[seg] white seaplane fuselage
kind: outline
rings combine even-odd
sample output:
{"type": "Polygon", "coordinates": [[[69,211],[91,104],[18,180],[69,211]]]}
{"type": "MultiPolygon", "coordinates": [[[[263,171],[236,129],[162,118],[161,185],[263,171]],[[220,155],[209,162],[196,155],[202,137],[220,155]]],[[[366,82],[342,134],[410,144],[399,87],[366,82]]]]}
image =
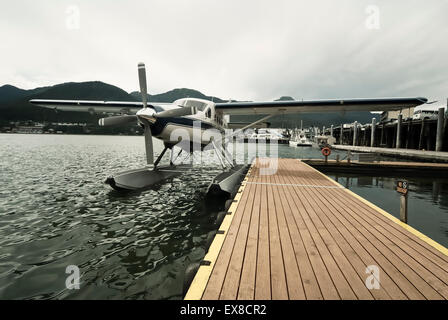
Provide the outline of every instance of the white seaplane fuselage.
{"type": "Polygon", "coordinates": [[[216,140],[221,137],[228,122],[228,116],[222,116],[215,111],[215,106],[214,102],[202,99],[192,98],[186,98],[177,100],[171,104],[166,104],[162,106],[153,106],[149,103],[148,107],[140,109],[136,114],[140,118],[142,118],[150,122],[152,136],[161,140],[168,145],[175,145],[181,141],[189,141],[196,145],[204,146],[209,144],[212,136],[216,140]],[[172,110],[180,107],[191,107],[194,111],[192,115],[182,116],[165,117],[161,118],[152,116],[158,112],[172,110]]]}

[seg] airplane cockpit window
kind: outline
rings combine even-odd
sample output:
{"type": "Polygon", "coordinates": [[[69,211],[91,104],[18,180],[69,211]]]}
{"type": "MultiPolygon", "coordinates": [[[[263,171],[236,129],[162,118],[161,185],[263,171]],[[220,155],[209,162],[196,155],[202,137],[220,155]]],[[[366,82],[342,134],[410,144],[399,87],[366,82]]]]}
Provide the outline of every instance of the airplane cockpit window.
{"type": "Polygon", "coordinates": [[[201,102],[202,101],[192,100],[184,100],[182,104],[187,107],[194,107],[199,111],[205,111],[203,110],[207,107],[207,103],[201,102]]]}

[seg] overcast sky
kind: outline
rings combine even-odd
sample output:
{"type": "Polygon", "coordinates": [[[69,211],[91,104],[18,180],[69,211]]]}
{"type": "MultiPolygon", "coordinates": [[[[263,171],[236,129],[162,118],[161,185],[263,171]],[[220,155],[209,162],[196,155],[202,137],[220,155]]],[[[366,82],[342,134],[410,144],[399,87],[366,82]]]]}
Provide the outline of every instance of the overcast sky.
{"type": "Polygon", "coordinates": [[[12,1],[0,0],[0,85],[10,84],[26,89],[65,82],[98,80],[118,86],[129,92],[138,90],[137,63],[143,61],[147,65],[149,93],[161,93],[177,87],[194,88],[206,94],[225,98],[259,100],[270,100],[287,94],[298,99],[398,96],[421,96],[446,99],[448,92],[448,0],[376,0],[254,1],[212,0],[144,1],[114,0],[46,0],[12,1]]]}

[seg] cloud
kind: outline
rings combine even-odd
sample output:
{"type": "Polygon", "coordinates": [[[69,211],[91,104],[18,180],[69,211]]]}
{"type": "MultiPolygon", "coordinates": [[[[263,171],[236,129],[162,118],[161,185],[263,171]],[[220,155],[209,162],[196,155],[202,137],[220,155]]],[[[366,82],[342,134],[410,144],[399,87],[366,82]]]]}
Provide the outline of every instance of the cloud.
{"type": "Polygon", "coordinates": [[[389,96],[422,96],[442,98],[447,96],[448,81],[445,74],[448,69],[448,26],[445,15],[448,8],[448,1],[440,0],[420,1],[416,0],[378,1],[343,0],[339,1],[243,1],[187,0],[129,1],[86,0],[70,1],[50,0],[11,2],[0,11],[0,49],[2,53],[0,63],[0,84],[9,83],[20,87],[29,88],[71,81],[99,80],[119,86],[128,91],[138,90],[136,63],[143,61],[147,64],[149,91],[156,94],[177,87],[195,88],[207,94],[226,98],[264,100],[286,95],[302,98],[368,97],[389,96]],[[366,21],[371,15],[365,8],[373,5],[379,9],[379,29],[366,29],[366,21]],[[79,28],[73,27],[74,8],[79,10],[79,28]]]}

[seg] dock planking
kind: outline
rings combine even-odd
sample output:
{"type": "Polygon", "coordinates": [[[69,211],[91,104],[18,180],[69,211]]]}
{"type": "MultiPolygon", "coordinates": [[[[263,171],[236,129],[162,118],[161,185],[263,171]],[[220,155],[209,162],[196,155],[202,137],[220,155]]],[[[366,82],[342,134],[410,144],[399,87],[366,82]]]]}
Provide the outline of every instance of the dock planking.
{"type": "Polygon", "coordinates": [[[237,196],[238,200],[230,209],[231,214],[220,228],[224,233],[212,245],[205,259],[212,260],[201,266],[184,299],[219,299],[232,300],[271,299],[316,300],[359,299],[363,300],[384,299],[426,299],[437,300],[448,299],[448,250],[364,199],[351,192],[323,174],[297,159],[257,159],[249,171],[237,196]],[[373,276],[365,270],[370,266],[378,267],[379,289],[367,289],[366,279],[373,276]],[[262,169],[270,166],[269,161],[277,161],[278,170],[272,175],[261,175],[262,169]]]}

